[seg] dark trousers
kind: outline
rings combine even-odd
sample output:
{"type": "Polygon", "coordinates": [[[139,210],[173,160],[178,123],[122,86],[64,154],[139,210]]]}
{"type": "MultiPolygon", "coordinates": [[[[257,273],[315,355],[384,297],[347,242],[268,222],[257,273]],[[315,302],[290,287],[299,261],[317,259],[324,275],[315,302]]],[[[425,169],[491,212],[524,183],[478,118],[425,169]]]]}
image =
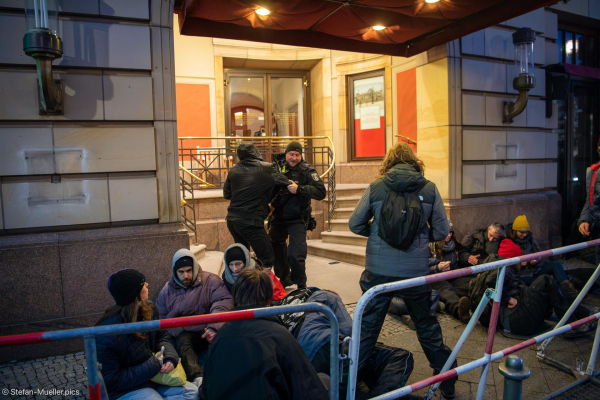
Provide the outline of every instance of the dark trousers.
{"type": "Polygon", "coordinates": [[[270,223],[269,234],[275,256],[274,269],[275,275],[281,280],[285,280],[290,274],[291,269],[291,281],[300,286],[305,286],[307,281],[305,263],[307,254],[306,231],[306,227],[301,220],[295,221],[286,221],[281,219],[273,218],[270,223]],[[286,246],[286,241],[289,235],[289,244],[286,246]]]}
{"type": "Polygon", "coordinates": [[[248,224],[244,221],[233,221],[227,220],[227,227],[235,242],[244,245],[249,251],[251,246],[252,249],[265,268],[272,268],[273,266],[275,257],[269,236],[265,230],[263,224],[259,221],[254,226],[250,220],[248,224]]]}
{"type": "Polygon", "coordinates": [[[560,283],[567,280],[567,275],[561,262],[559,261],[550,261],[543,264],[540,268],[537,274],[530,276],[522,276],[521,280],[528,285],[530,285],[540,276],[545,274],[550,276],[554,278],[556,282],[560,283]]]}
{"type": "Polygon", "coordinates": [[[459,318],[458,313],[458,304],[461,297],[468,296],[469,288],[469,283],[473,277],[471,276],[467,276],[456,278],[450,281],[442,281],[431,283],[432,288],[439,292],[440,301],[444,302],[446,312],[456,318],[459,318]]]}
{"type": "Polygon", "coordinates": [[[193,382],[195,378],[203,376],[203,369],[204,361],[208,348],[208,344],[206,340],[201,338],[202,333],[195,333],[184,331],[175,338],[175,346],[177,351],[181,358],[181,362],[185,372],[188,381],[193,382]]]}
{"type": "MultiPolygon", "coordinates": [[[[541,275],[528,287],[523,295],[519,296],[517,309],[508,317],[511,332],[520,335],[528,336],[536,333],[545,319],[548,311],[554,310],[554,312],[559,319],[563,317],[568,309],[571,303],[553,278],[548,275],[541,275]]],[[[580,305],[575,310],[569,320],[571,322],[589,316],[590,312],[584,307],[580,305]]]]}
{"type": "MultiPolygon", "coordinates": [[[[407,306],[411,318],[415,324],[418,338],[424,352],[432,368],[436,374],[440,372],[451,353],[450,349],[444,345],[441,327],[435,316],[430,314],[432,285],[422,285],[398,291],[383,293],[373,298],[366,307],[363,314],[361,329],[361,342],[359,360],[366,360],[374,349],[386,316],[387,310],[394,295],[402,298],[407,306]]],[[[366,270],[361,274],[360,285],[363,293],[377,285],[403,280],[403,278],[383,276],[371,273],[366,270]]],[[[445,381],[440,385],[444,391],[453,388],[457,377],[445,381]]],[[[453,368],[457,365],[455,361],[453,368]]]]}
{"type": "MultiPolygon", "coordinates": [[[[405,386],[412,372],[414,365],[412,353],[400,348],[394,348],[378,343],[367,360],[359,360],[359,368],[357,376],[357,380],[365,383],[370,390],[366,398],[374,397],[405,386]]],[[[330,374],[330,346],[328,342],[319,349],[311,362],[317,373],[330,374]]],[[[345,360],[342,377],[339,388],[339,399],[346,399],[348,379],[349,364],[345,360]]],[[[356,398],[360,399],[363,395],[357,392],[356,398]]]]}

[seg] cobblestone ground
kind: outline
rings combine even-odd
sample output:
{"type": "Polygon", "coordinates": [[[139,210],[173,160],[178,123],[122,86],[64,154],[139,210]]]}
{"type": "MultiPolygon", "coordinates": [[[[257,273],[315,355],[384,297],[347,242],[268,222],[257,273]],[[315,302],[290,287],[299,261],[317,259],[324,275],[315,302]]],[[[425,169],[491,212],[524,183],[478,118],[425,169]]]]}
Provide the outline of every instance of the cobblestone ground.
{"type": "MultiPolygon", "coordinates": [[[[66,355],[0,365],[0,399],[40,399],[44,398],[61,399],[89,398],[87,390],[87,378],[85,372],[85,354],[81,352],[66,355]],[[60,393],[59,390],[71,390],[71,393],[60,393]]],[[[576,380],[575,376],[537,359],[534,346],[515,353],[523,358],[525,365],[531,369],[531,375],[524,383],[524,399],[540,399],[576,380]]],[[[413,353],[415,365],[409,384],[431,377],[432,371],[416,337],[416,333],[403,324],[397,317],[388,314],[379,340],[388,345],[405,348],[413,353]]],[[[593,343],[593,334],[576,340],[568,340],[557,336],[548,348],[547,355],[570,365],[575,365],[577,359],[581,357],[587,363],[593,343]]],[[[487,331],[481,326],[477,324],[458,356],[459,365],[465,364],[482,356],[485,346],[487,331]]],[[[456,387],[456,400],[475,399],[479,380],[480,368],[460,375],[456,387]]],[[[446,343],[449,347],[454,348],[466,325],[444,313],[439,313],[438,317],[446,343]]],[[[488,375],[485,399],[503,400],[503,379],[497,369],[501,361],[493,363],[488,375]]],[[[522,341],[505,337],[500,332],[495,335],[494,352],[511,346],[522,341]]],[[[597,311],[600,307],[600,295],[592,294],[583,304],[597,311]]],[[[565,269],[592,266],[577,260],[564,261],[565,269]]],[[[346,307],[352,315],[355,304],[350,304],[346,307]]],[[[416,394],[423,395],[426,390],[422,390],[416,394]]],[[[596,369],[600,368],[600,360],[596,364],[596,369]]]]}

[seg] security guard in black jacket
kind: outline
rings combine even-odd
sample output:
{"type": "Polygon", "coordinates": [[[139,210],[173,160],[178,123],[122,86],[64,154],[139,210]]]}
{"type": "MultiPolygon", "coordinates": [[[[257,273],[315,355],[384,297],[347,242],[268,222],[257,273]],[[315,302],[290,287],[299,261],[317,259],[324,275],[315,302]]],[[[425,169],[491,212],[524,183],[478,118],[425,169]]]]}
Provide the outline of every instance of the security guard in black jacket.
{"type": "Polygon", "coordinates": [[[269,203],[280,187],[284,189],[291,183],[279,170],[277,164],[265,162],[254,144],[243,143],[238,146],[237,153],[240,161],[231,168],[224,185],[223,194],[225,199],[231,200],[226,219],[228,228],[235,242],[244,245],[247,249],[251,246],[265,268],[272,268],[274,263],[274,254],[269,237],[264,228],[264,222],[269,214],[269,203]]]}
{"type": "Polygon", "coordinates": [[[275,255],[274,271],[284,287],[295,284],[300,288],[306,287],[306,280],[305,261],[307,254],[307,247],[306,238],[307,226],[311,230],[315,228],[311,213],[311,199],[320,200],[325,199],[326,191],[324,184],[316,170],[302,158],[302,144],[294,141],[288,145],[285,152],[286,161],[282,169],[283,174],[293,182],[286,187],[282,188],[271,203],[273,210],[269,226],[269,233],[275,255]],[[289,245],[286,247],[286,240],[289,235],[289,245]]]}

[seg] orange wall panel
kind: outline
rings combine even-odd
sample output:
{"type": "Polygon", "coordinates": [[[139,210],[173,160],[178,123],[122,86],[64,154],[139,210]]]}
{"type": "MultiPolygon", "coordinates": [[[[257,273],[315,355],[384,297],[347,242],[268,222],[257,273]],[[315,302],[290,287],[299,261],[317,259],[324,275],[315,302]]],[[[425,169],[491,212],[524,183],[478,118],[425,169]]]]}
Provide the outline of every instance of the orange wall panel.
{"type": "MultiPolygon", "coordinates": [[[[209,86],[200,84],[188,84],[176,83],[177,118],[178,137],[197,136],[211,136],[210,97],[209,86]]],[[[211,147],[211,140],[207,139],[205,140],[187,140],[182,143],[185,149],[194,149],[198,146],[203,147],[211,147]]]]}
{"type": "MultiPolygon", "coordinates": [[[[398,129],[397,134],[405,136],[417,141],[417,112],[416,77],[416,68],[411,69],[397,74],[397,103],[398,129]]],[[[410,141],[412,150],[417,152],[417,145],[410,141]]],[[[400,141],[406,141],[406,139],[400,138],[396,138],[400,141]]]]}

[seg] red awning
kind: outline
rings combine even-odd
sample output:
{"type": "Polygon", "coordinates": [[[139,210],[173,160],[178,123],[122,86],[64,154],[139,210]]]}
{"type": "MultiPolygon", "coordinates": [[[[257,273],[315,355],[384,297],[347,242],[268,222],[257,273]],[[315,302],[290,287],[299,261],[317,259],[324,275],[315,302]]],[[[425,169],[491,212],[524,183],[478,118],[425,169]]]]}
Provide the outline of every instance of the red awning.
{"type": "Polygon", "coordinates": [[[287,0],[283,1],[213,0],[181,0],[181,7],[176,7],[179,17],[180,32],[184,35],[246,40],[271,43],[408,57],[482,29],[556,2],[556,0],[442,0],[431,4],[421,0],[287,0]],[[262,7],[271,11],[267,16],[257,15],[256,10],[262,7]],[[377,31],[372,28],[377,25],[385,26],[383,30],[377,31]]]}
{"type": "Polygon", "coordinates": [[[600,79],[600,69],[596,68],[577,65],[569,64],[563,64],[563,69],[564,67],[565,72],[573,75],[591,78],[600,79]]]}

